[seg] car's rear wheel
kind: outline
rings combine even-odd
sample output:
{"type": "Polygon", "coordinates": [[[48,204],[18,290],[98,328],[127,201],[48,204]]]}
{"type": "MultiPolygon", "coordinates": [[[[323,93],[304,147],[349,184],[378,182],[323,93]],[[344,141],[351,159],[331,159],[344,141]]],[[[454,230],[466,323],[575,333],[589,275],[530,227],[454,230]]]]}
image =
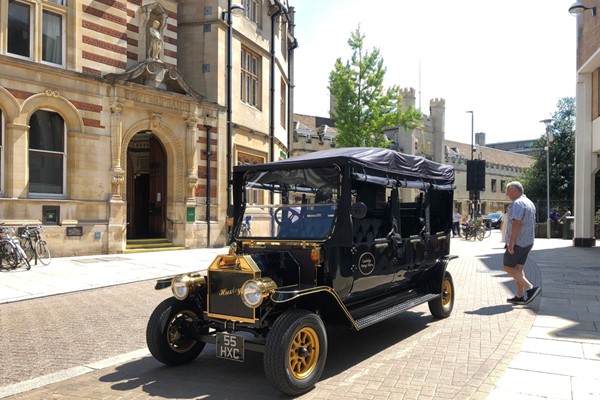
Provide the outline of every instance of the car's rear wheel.
{"type": "Polygon", "coordinates": [[[197,339],[195,332],[195,327],[203,312],[190,301],[180,301],[172,297],[166,299],[157,306],[150,318],[147,326],[146,337],[148,348],[155,359],[167,365],[179,365],[187,363],[195,359],[204,348],[205,343],[197,339]]]}
{"type": "Polygon", "coordinates": [[[289,395],[299,395],[312,389],[321,376],[325,365],[327,354],[327,338],[325,329],[322,321],[317,315],[306,310],[294,309],[282,314],[275,322],[267,337],[264,358],[264,367],[266,375],[270,382],[281,391],[289,395]]]}
{"type": "Polygon", "coordinates": [[[447,271],[445,271],[441,286],[441,296],[435,299],[428,302],[429,309],[433,316],[437,318],[446,318],[450,316],[453,309],[455,295],[453,281],[451,274],[447,271]]]}

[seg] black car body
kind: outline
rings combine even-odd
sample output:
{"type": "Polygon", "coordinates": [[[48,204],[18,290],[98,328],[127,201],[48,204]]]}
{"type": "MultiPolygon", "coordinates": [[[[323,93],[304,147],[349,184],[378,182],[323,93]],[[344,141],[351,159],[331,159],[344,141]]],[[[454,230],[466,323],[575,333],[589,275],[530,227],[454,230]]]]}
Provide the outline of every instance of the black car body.
{"type": "Polygon", "coordinates": [[[426,302],[435,317],[448,317],[453,309],[454,286],[446,265],[454,257],[449,255],[453,205],[454,171],[452,167],[386,149],[372,148],[347,148],[327,150],[266,164],[238,166],[233,169],[233,223],[230,254],[218,256],[205,273],[195,272],[159,281],[156,288],[171,287],[175,296],[160,304],[150,318],[147,331],[148,346],[154,357],[165,364],[180,364],[193,360],[207,343],[215,343],[217,356],[242,361],[246,350],[263,351],[265,372],[270,381],[284,393],[296,395],[310,390],[321,376],[327,355],[326,325],[339,324],[359,330],[426,302]]]}

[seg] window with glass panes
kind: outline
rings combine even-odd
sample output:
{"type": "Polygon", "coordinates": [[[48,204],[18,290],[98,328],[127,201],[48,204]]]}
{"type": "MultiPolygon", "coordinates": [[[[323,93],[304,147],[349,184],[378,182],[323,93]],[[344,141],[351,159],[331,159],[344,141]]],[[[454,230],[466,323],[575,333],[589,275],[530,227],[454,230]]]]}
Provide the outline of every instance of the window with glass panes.
{"type": "Polygon", "coordinates": [[[287,119],[286,116],[286,109],[287,91],[287,87],[286,83],[284,79],[281,79],[280,92],[280,123],[283,128],[285,128],[287,119]]]}
{"type": "MultiPolygon", "coordinates": [[[[249,165],[260,164],[265,162],[265,158],[258,156],[242,152],[237,153],[237,165],[249,165]]],[[[251,204],[263,204],[264,199],[266,198],[263,190],[249,189],[247,195],[247,202],[251,204]]]]}
{"type": "Polygon", "coordinates": [[[65,31],[65,20],[67,15],[66,0],[8,0],[8,10],[5,23],[7,27],[6,36],[6,48],[8,54],[40,62],[59,65],[64,65],[65,31]],[[41,43],[39,47],[33,46],[37,42],[41,43]],[[35,35],[40,35],[36,39],[35,35]]]}
{"type": "Polygon", "coordinates": [[[36,196],[60,196],[65,194],[65,190],[66,138],[66,129],[64,120],[58,113],[46,110],[38,110],[31,117],[29,123],[29,194],[36,196]]]}
{"type": "Polygon", "coordinates": [[[260,4],[258,0],[242,0],[242,4],[245,12],[245,16],[253,22],[258,24],[260,27],[260,4]]]}
{"type": "Polygon", "coordinates": [[[284,60],[287,60],[288,51],[287,40],[287,25],[285,21],[285,19],[281,18],[281,25],[280,36],[281,50],[282,56],[284,60]]]}
{"type": "Polygon", "coordinates": [[[241,101],[257,108],[260,108],[260,66],[261,58],[255,54],[244,48],[242,48],[241,55],[241,101]]]}

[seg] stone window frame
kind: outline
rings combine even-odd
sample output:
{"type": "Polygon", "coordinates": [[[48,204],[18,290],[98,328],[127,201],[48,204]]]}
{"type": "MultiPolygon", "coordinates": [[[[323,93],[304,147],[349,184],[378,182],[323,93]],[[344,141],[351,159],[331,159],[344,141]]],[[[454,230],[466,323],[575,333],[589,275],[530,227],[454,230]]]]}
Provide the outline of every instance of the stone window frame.
{"type": "Polygon", "coordinates": [[[9,0],[9,2],[3,2],[0,6],[0,25],[4,34],[3,43],[0,44],[1,53],[14,57],[32,61],[47,65],[62,67],[66,67],[67,53],[67,33],[68,13],[67,0],[9,0]],[[27,7],[29,12],[29,45],[28,54],[9,53],[9,27],[8,12],[10,4],[18,4],[27,7]],[[46,60],[44,52],[46,48],[44,38],[44,19],[48,16],[54,16],[60,18],[60,63],[46,60]]]}
{"type": "MultiPolygon", "coordinates": [[[[251,154],[250,152],[238,151],[236,153],[237,162],[235,163],[238,165],[248,165],[261,164],[266,162],[266,155],[261,155],[251,154]]],[[[264,190],[254,189],[250,189],[248,195],[247,199],[249,204],[264,204],[265,198],[264,190]]]]}
{"type": "Polygon", "coordinates": [[[285,18],[280,18],[280,33],[279,31],[280,37],[281,51],[283,59],[287,62],[288,55],[287,34],[287,22],[285,18]]]}
{"type": "MultiPolygon", "coordinates": [[[[62,150],[38,149],[31,149],[31,140],[28,139],[29,164],[27,165],[28,169],[31,169],[32,153],[47,155],[55,157],[60,157],[62,161],[61,164],[62,171],[61,182],[61,189],[60,193],[55,193],[40,191],[32,191],[31,184],[29,182],[29,198],[60,199],[65,199],[67,187],[67,138],[67,124],[63,116],[54,110],[42,108],[40,108],[33,113],[30,117],[30,121],[37,112],[44,112],[56,114],[62,119],[62,132],[55,132],[63,135],[62,144],[62,150]]],[[[27,137],[30,137],[32,124],[30,122],[30,130],[27,137]]],[[[31,170],[29,173],[29,178],[31,181],[31,170]]]]}
{"type": "Polygon", "coordinates": [[[287,83],[283,77],[281,78],[280,89],[280,121],[281,127],[285,129],[286,128],[287,118],[287,83]]]}
{"type": "Polygon", "coordinates": [[[242,46],[241,51],[240,68],[240,98],[242,102],[256,108],[261,109],[261,105],[262,65],[262,57],[248,49],[247,47],[242,46]]]}
{"type": "Polygon", "coordinates": [[[246,18],[255,23],[256,23],[259,28],[262,28],[261,7],[261,2],[258,0],[242,0],[242,4],[244,8],[244,14],[246,18]]]}

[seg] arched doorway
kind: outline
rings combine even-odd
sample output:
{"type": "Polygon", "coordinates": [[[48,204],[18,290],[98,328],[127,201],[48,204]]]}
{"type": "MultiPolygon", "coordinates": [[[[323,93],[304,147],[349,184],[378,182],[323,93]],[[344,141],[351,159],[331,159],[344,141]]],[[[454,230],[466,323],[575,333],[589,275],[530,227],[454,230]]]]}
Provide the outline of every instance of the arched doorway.
{"type": "Polygon", "coordinates": [[[127,221],[128,225],[127,234],[127,239],[136,239],[165,237],[166,195],[166,181],[167,171],[166,154],[161,141],[151,132],[147,131],[135,134],[128,145],[127,158],[127,221]]]}

